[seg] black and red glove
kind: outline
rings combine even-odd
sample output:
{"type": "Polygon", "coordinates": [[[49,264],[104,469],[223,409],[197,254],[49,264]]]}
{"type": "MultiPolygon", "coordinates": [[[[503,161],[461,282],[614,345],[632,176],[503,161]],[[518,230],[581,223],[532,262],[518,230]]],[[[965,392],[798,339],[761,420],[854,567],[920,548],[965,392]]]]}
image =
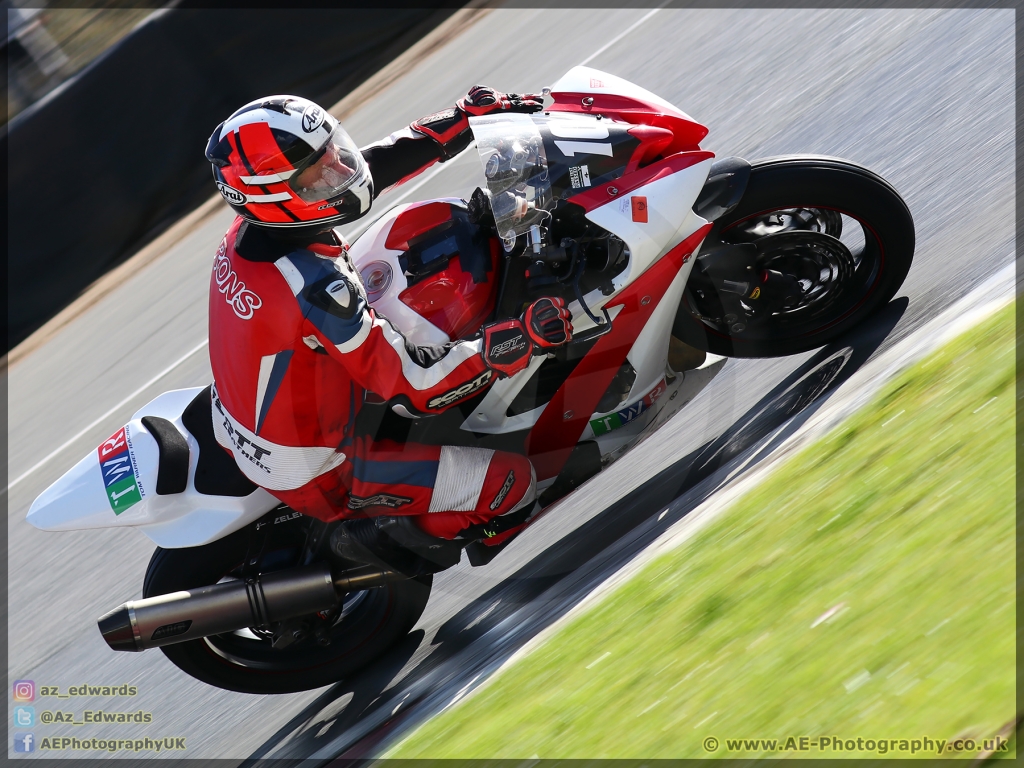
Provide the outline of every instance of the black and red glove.
{"type": "Polygon", "coordinates": [[[466,97],[456,102],[459,109],[469,115],[477,116],[502,111],[507,111],[523,113],[531,113],[540,111],[544,108],[541,94],[527,94],[503,93],[487,86],[477,85],[471,88],[466,97]]]}
{"type": "Polygon", "coordinates": [[[514,375],[527,367],[534,352],[544,353],[547,349],[565,344],[571,339],[572,327],[570,322],[571,316],[561,298],[543,298],[531,303],[521,318],[502,321],[485,326],[483,330],[483,357],[485,364],[502,378],[514,375]]]}
{"type": "Polygon", "coordinates": [[[523,320],[527,331],[535,346],[542,349],[563,345],[569,341],[572,333],[571,314],[565,307],[565,302],[560,298],[549,298],[545,297],[534,301],[526,310],[523,316],[523,320]]]}

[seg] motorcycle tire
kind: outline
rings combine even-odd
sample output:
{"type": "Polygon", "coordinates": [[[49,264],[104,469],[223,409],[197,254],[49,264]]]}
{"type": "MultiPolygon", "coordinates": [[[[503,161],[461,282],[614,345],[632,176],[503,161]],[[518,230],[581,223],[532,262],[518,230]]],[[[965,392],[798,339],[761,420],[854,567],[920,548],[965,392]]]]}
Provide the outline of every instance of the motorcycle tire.
{"type": "MultiPolygon", "coordinates": [[[[703,273],[699,256],[687,285],[673,328],[673,335],[695,348],[728,357],[761,358],[793,355],[823,346],[862,322],[894,297],[911,268],[915,244],[914,222],[906,203],[889,183],[870,170],[838,158],[805,155],[768,158],[752,163],[748,184],[737,207],[716,221],[701,251],[721,245],[753,242],[758,247],[757,270],[772,269],[801,283],[800,296],[786,297],[791,306],[757,315],[728,314],[728,306],[750,309],[736,301],[727,305],[722,294],[703,273]],[[845,226],[847,239],[861,242],[859,249],[839,241],[845,226]]],[[[751,275],[751,266],[745,274],[729,275],[738,282],[751,275]]]]}
{"type": "MultiPolygon", "coordinates": [[[[426,605],[431,587],[430,576],[399,582],[347,596],[343,611],[330,630],[330,644],[322,647],[311,636],[284,648],[274,649],[269,638],[255,636],[252,630],[219,635],[162,647],[164,653],[180,670],[209,685],[236,692],[259,694],[289,693],[323,687],[352,675],[406,636],[417,622],[426,605]]],[[[243,529],[220,540],[198,547],[175,549],[156,548],[148,567],[143,590],[144,598],[214,584],[242,564],[248,553],[249,530],[243,529]]],[[[302,541],[275,540],[272,551],[261,553],[262,563],[273,564],[267,570],[294,566],[302,541]]]]}

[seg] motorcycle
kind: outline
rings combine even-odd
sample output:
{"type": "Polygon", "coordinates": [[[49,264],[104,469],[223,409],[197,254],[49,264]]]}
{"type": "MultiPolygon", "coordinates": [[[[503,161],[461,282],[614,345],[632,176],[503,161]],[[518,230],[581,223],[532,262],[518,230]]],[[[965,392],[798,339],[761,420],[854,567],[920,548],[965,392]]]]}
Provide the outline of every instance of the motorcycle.
{"type": "MultiPolygon", "coordinates": [[[[526,302],[543,295],[564,297],[573,317],[574,339],[507,379],[469,381],[438,398],[447,411],[426,418],[367,393],[358,428],[381,438],[518,451],[528,456],[536,469],[540,507],[545,510],[656,431],[710,383],[729,357],[777,357],[818,348],[859,324],[892,299],[911,267],[915,236],[911,213],[894,188],[872,171],[838,158],[793,155],[748,162],[736,157],[719,158],[699,146],[709,130],[675,106],[630,82],[590,68],[576,66],[544,92],[550,104],[537,114],[500,114],[470,118],[492,220],[483,225],[464,200],[445,198],[397,206],[384,214],[351,244],[347,256],[364,282],[369,302],[417,344],[434,344],[471,336],[488,320],[517,316],[526,302]]],[[[133,526],[157,544],[143,584],[143,597],[113,609],[98,624],[111,649],[132,652],[158,647],[183,671],[208,684],[240,692],[279,693],[319,687],[346,677],[401,640],[414,626],[426,606],[433,573],[459,562],[460,553],[428,552],[406,541],[413,566],[401,570],[339,554],[330,543],[348,522],[323,523],[289,509],[247,479],[213,437],[210,387],[164,392],[36,499],[26,519],[44,531],[133,526]]],[[[469,551],[471,565],[487,565],[481,547],[469,551]]]]}

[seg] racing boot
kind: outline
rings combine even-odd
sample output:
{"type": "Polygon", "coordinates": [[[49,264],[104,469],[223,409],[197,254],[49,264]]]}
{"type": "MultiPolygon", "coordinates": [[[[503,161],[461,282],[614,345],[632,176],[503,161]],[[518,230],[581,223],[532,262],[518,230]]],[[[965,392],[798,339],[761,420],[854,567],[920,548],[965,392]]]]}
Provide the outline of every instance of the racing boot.
{"type": "Polygon", "coordinates": [[[331,535],[331,554],[349,563],[363,563],[387,570],[393,570],[411,577],[435,573],[458,563],[463,542],[452,542],[432,537],[420,531],[418,539],[415,535],[415,525],[401,517],[376,517],[346,521],[339,525],[331,535]]]}
{"type": "Polygon", "coordinates": [[[467,542],[461,539],[449,540],[430,535],[419,527],[412,516],[390,516],[376,518],[378,529],[393,542],[402,548],[417,555],[436,569],[434,572],[446,569],[458,563],[463,549],[467,542]]]}
{"type": "Polygon", "coordinates": [[[542,508],[539,500],[522,508],[497,517],[485,524],[471,526],[460,533],[460,537],[472,540],[465,547],[468,559],[473,568],[489,564],[503,549],[535,520],[542,508]]]}

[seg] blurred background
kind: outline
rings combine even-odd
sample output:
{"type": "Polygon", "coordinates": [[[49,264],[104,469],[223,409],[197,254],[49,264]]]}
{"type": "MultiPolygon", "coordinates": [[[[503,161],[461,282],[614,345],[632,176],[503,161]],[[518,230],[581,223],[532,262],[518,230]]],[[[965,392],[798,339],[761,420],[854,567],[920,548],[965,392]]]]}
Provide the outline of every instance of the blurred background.
{"type": "Polygon", "coordinates": [[[295,92],[330,106],[450,16],[456,7],[392,8],[385,13],[369,9],[236,11],[224,9],[129,7],[108,2],[87,9],[34,4],[30,8],[3,0],[8,20],[6,51],[8,111],[2,134],[9,160],[9,301],[7,350],[11,349],[75,298],[89,284],[209,197],[209,171],[201,155],[212,128],[241,104],[268,93],[295,92]],[[50,228],[54,213],[59,211],[60,227],[50,228]]]}
{"type": "Polygon", "coordinates": [[[5,123],[63,83],[128,34],[140,23],[156,11],[151,2],[137,7],[125,7],[125,3],[98,2],[90,8],[50,7],[49,3],[37,4],[33,7],[19,7],[8,0],[4,0],[2,6],[8,18],[8,26],[4,46],[4,92],[7,105],[5,123]]]}

